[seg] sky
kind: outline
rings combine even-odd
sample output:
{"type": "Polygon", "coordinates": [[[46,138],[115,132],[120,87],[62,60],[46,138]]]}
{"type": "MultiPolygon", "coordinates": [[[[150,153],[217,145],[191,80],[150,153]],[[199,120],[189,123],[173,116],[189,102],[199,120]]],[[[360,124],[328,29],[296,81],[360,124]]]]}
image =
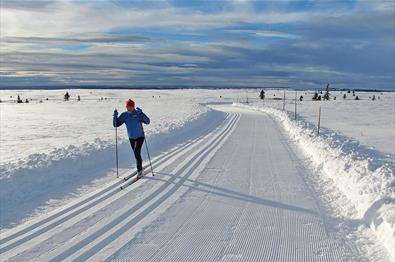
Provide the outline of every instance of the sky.
{"type": "Polygon", "coordinates": [[[113,87],[166,86],[188,86],[324,88],[329,82],[333,88],[395,89],[395,0],[281,0],[261,1],[243,0],[38,0],[0,0],[0,88],[15,87],[109,86],[113,87]]]}

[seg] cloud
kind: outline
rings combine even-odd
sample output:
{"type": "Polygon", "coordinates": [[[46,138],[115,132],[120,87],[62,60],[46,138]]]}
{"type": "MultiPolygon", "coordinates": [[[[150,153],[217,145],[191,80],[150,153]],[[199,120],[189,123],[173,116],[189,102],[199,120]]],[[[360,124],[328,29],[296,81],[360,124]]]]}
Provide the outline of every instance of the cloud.
{"type": "Polygon", "coordinates": [[[249,29],[239,30],[235,29],[233,30],[227,30],[228,32],[237,33],[243,33],[252,34],[256,36],[264,37],[277,38],[298,38],[301,37],[293,34],[275,31],[255,30],[247,30],[249,29]]]}
{"type": "Polygon", "coordinates": [[[42,11],[46,11],[43,9],[46,9],[52,6],[56,5],[56,2],[47,0],[38,0],[34,1],[24,0],[5,0],[1,1],[1,8],[4,9],[24,10],[35,11],[41,12],[42,11]]]}
{"type": "Polygon", "coordinates": [[[283,1],[279,3],[271,1],[229,1],[221,2],[177,1],[173,0],[157,2],[131,1],[78,1],[60,0],[56,1],[2,1],[0,50],[1,60],[0,68],[1,86],[89,84],[118,85],[211,85],[278,86],[319,87],[328,82],[340,87],[348,86],[357,87],[395,88],[395,47],[395,21],[392,3],[382,0],[375,5],[367,1],[283,1]]]}

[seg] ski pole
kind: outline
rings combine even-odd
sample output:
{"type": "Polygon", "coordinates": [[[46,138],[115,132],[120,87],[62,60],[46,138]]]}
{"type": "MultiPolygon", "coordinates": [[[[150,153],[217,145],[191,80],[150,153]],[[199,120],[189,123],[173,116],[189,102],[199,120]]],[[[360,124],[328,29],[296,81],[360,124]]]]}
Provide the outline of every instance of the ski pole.
{"type": "Polygon", "coordinates": [[[116,149],[116,164],[117,174],[117,178],[119,178],[118,167],[118,153],[117,138],[117,127],[115,127],[115,133],[116,149]]]}
{"type": "Polygon", "coordinates": [[[145,142],[147,153],[149,160],[150,165],[152,174],[152,176],[154,176],[154,172],[152,166],[151,160],[148,147],[147,143],[147,139],[145,137],[145,142]]]}

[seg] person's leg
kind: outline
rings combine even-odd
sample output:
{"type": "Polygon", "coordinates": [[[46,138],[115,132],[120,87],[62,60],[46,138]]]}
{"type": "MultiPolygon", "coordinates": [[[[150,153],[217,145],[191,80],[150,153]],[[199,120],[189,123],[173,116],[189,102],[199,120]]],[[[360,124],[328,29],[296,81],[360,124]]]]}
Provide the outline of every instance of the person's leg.
{"type": "Polygon", "coordinates": [[[141,149],[144,142],[144,137],[139,137],[141,138],[137,138],[136,141],[135,149],[134,150],[137,163],[137,170],[140,171],[142,170],[142,164],[141,149]]]}
{"type": "Polygon", "coordinates": [[[129,138],[130,143],[134,154],[136,160],[137,166],[138,168],[138,155],[136,153],[137,139],[135,139],[129,138]]]}

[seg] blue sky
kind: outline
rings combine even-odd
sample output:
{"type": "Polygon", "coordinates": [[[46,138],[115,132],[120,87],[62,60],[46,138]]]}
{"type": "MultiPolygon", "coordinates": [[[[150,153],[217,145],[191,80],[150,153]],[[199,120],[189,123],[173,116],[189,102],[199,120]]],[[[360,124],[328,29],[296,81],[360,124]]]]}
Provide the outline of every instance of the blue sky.
{"type": "Polygon", "coordinates": [[[1,0],[1,42],[0,87],[89,85],[112,86],[252,86],[260,87],[265,86],[312,88],[324,88],[329,81],[332,87],[350,88],[395,89],[395,3],[391,0],[281,0],[273,1],[230,0],[226,1],[212,0],[153,0],[149,1],[119,0],[61,0],[55,1],[1,0]]]}

